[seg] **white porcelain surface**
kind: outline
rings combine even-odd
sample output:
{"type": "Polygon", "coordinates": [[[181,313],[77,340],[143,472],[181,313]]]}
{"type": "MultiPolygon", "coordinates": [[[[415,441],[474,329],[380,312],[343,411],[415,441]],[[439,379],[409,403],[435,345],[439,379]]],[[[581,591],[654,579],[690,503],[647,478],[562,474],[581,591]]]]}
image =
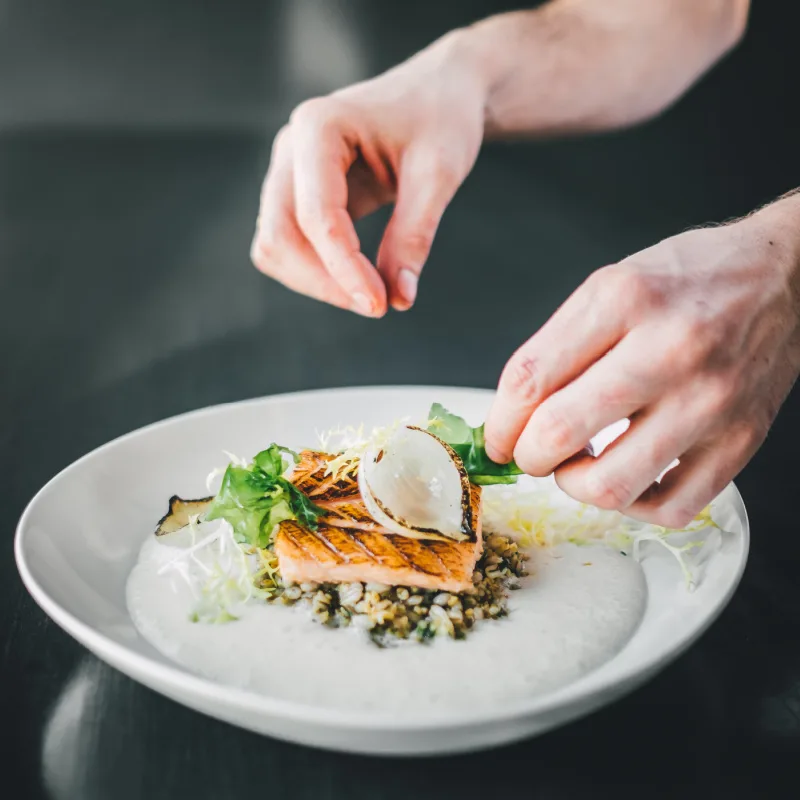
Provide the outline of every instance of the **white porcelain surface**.
{"type": "Polygon", "coordinates": [[[32,499],[19,524],[14,548],[21,576],[36,601],[59,625],[99,657],[136,680],[198,711],[271,736],[321,747],[366,753],[431,754],[482,748],[536,734],[586,714],[636,688],[687,648],[716,618],[735,590],[746,562],[750,534],[744,506],[735,486],[729,486],[716,504],[718,520],[728,532],[696,592],[686,593],[670,555],[648,557],[642,562],[648,585],[648,603],[642,624],[624,649],[614,658],[576,682],[548,694],[518,698],[514,704],[478,714],[471,712],[467,698],[460,713],[399,722],[379,713],[345,714],[258,695],[208,681],[169,661],[143,639],[132,624],[125,602],[125,584],[144,538],[164,511],[169,495],[202,496],[207,470],[220,462],[221,450],[247,455],[274,440],[296,447],[315,444],[315,431],[355,422],[377,425],[407,415],[422,416],[432,401],[439,401],[474,421],[484,418],[492,394],[481,390],[426,387],[338,389],[279,396],[205,409],[152,425],[116,440],[85,456],[53,479],[32,499]]]}

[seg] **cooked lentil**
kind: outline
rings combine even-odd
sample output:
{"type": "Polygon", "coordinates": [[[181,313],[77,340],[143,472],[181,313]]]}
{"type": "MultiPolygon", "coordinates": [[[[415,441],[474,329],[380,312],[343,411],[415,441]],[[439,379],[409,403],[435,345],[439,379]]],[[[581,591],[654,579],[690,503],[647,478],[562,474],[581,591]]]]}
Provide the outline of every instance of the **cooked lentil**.
{"type": "MultiPolygon", "coordinates": [[[[381,584],[356,582],[343,584],[284,583],[276,569],[267,570],[260,578],[259,587],[266,590],[267,601],[291,606],[301,602],[310,608],[313,619],[322,624],[337,628],[352,626],[368,632],[370,639],[378,646],[385,647],[405,638],[425,643],[437,636],[448,636],[458,639],[464,638],[476,622],[485,619],[497,619],[508,615],[507,599],[508,591],[520,588],[520,578],[528,574],[524,567],[528,556],[520,551],[513,540],[497,534],[489,534],[484,541],[484,549],[473,576],[473,588],[459,594],[402,586],[392,587],[381,584]]],[[[274,553],[262,550],[262,559],[267,563],[274,563],[274,553]]]]}

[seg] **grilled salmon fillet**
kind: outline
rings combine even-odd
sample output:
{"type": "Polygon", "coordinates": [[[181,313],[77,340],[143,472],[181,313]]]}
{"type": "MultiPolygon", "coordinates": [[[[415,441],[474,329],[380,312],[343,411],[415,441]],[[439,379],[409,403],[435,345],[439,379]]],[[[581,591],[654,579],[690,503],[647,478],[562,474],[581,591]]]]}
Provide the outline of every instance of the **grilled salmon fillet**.
{"type": "Polygon", "coordinates": [[[471,485],[471,503],[476,533],[476,540],[463,542],[413,539],[387,531],[369,515],[359,492],[357,469],[341,475],[325,475],[331,455],[305,450],[291,480],[326,512],[314,532],[293,521],[281,522],[274,545],[283,578],[296,582],[372,582],[457,592],[471,588],[474,568],[482,549],[482,539],[480,513],[481,489],[471,485]]]}

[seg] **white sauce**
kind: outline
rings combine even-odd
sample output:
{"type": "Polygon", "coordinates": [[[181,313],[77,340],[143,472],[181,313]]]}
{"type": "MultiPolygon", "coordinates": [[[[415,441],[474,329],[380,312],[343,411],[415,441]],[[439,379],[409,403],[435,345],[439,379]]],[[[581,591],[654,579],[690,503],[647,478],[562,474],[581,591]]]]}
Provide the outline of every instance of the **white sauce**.
{"type": "Polygon", "coordinates": [[[405,717],[428,712],[468,708],[476,710],[550,690],[573,681],[613,657],[631,637],[643,616],[648,591],[643,574],[637,562],[606,547],[562,546],[551,554],[540,550],[532,551],[528,577],[520,590],[510,593],[510,617],[477,624],[465,640],[438,639],[428,646],[414,644],[379,650],[357,631],[328,629],[312,621],[306,610],[251,601],[238,621],[214,625],[190,622],[189,616],[194,604],[188,585],[157,571],[179,551],[148,536],[127,586],[127,602],[132,617],[141,635],[169,658],[208,678],[278,698],[332,709],[373,710],[405,717]]]}

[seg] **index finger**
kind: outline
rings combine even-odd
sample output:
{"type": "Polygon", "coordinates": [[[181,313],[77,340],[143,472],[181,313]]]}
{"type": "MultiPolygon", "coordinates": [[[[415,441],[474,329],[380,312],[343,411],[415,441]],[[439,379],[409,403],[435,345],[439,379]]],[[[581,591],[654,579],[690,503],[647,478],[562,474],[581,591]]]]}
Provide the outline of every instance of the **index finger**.
{"type": "Polygon", "coordinates": [[[297,122],[294,132],[294,171],[296,212],[298,225],[319,256],[329,273],[364,313],[380,316],[386,312],[386,292],[383,282],[375,269],[361,252],[360,243],[351,218],[347,211],[348,199],[347,174],[356,157],[356,148],[348,139],[347,132],[338,121],[321,116],[321,112],[305,112],[297,122]]]}
{"type": "Polygon", "coordinates": [[[593,276],[574,292],[541,329],[515,352],[503,370],[495,398],[487,418],[485,428],[487,454],[495,461],[505,463],[511,459],[516,443],[533,412],[545,399],[580,375],[620,340],[626,329],[624,316],[607,303],[608,288],[604,288],[602,280],[593,276]]]}

